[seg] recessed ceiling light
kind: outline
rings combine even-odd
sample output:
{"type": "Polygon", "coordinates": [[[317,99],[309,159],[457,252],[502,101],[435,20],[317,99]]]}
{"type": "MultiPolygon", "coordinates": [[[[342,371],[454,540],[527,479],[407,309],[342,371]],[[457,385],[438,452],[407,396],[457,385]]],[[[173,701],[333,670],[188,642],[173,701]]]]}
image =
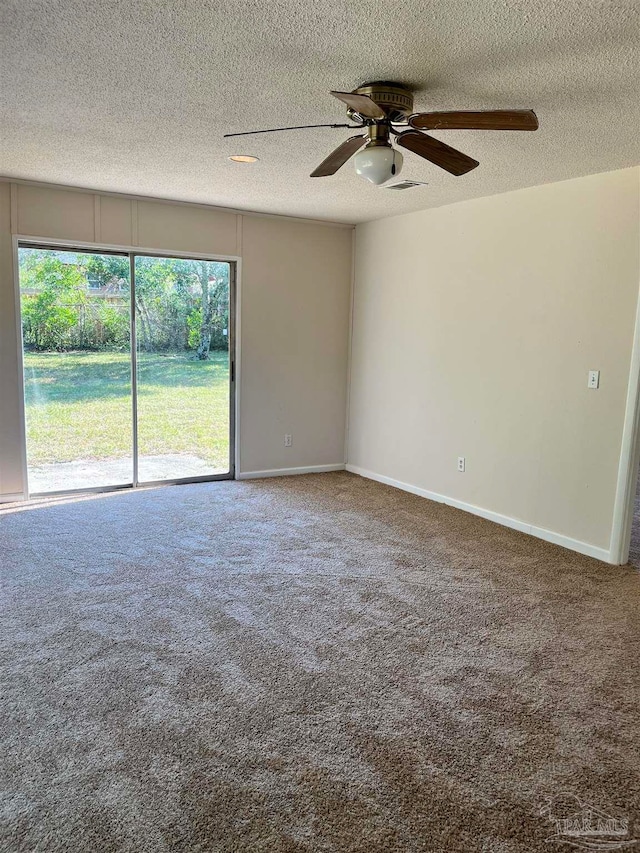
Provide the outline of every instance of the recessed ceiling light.
{"type": "Polygon", "coordinates": [[[257,162],[259,158],[252,155],[236,154],[238,155],[232,155],[227,158],[234,162],[243,163],[252,163],[257,162]]]}

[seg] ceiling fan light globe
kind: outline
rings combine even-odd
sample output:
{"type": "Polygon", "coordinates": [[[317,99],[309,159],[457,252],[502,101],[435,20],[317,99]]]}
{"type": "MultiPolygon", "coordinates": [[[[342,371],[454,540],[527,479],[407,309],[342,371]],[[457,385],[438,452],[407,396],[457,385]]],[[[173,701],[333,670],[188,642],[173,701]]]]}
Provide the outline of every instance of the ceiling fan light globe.
{"type": "Polygon", "coordinates": [[[401,152],[386,145],[375,145],[377,146],[366,147],[357,153],[354,158],[356,174],[366,180],[378,186],[399,175],[403,165],[403,157],[401,152]]]}

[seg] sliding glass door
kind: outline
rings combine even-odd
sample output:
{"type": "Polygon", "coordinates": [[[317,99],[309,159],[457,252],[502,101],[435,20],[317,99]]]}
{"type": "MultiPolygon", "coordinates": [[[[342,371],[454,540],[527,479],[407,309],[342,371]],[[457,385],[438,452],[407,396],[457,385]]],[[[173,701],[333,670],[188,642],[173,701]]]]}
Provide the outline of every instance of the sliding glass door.
{"type": "Polygon", "coordinates": [[[220,478],[233,475],[233,265],[227,262],[21,245],[18,252],[23,341],[24,385],[28,487],[31,494],[113,488],[160,482],[220,478]]]}
{"type": "Polygon", "coordinates": [[[19,247],[19,273],[22,319],[26,436],[29,489],[32,493],[53,492],[130,485],[133,481],[133,437],[131,390],[130,263],[127,255],[30,247],[19,247]]]}
{"type": "Polygon", "coordinates": [[[135,256],[135,299],[137,378],[137,480],[143,482],[207,477],[230,472],[230,365],[229,354],[230,264],[221,262],[144,256],[135,256]]]}

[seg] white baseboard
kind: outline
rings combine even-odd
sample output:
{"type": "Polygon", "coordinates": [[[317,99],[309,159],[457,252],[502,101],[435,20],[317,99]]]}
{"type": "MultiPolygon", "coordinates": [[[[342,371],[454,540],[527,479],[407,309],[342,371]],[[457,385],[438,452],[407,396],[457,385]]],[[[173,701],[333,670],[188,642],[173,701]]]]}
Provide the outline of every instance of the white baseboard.
{"type": "Polygon", "coordinates": [[[22,493],[16,493],[14,494],[4,494],[0,495],[0,503],[10,503],[24,501],[26,496],[22,493]]]}
{"type": "Polygon", "coordinates": [[[320,473],[345,470],[345,463],[336,463],[334,464],[322,465],[303,467],[277,469],[273,469],[258,471],[240,472],[235,476],[238,480],[286,476],[314,473],[320,473]]]}
{"type": "Polygon", "coordinates": [[[436,502],[442,503],[513,529],[529,534],[538,538],[608,563],[614,562],[610,551],[566,536],[493,511],[489,510],[382,475],[347,463],[345,469],[350,472],[420,496],[436,502]]]}

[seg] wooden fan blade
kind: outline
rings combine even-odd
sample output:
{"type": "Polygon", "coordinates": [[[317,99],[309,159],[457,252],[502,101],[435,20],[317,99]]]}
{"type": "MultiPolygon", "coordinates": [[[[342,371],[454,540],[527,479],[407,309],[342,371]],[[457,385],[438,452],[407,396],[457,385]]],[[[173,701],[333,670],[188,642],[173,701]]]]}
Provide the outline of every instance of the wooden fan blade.
{"type": "Polygon", "coordinates": [[[497,110],[493,111],[463,111],[422,113],[411,116],[408,123],[414,128],[431,130],[442,129],[516,130],[521,131],[533,131],[538,129],[538,122],[536,114],[531,110],[497,110]]]}
{"type": "Polygon", "coordinates": [[[426,159],[456,176],[462,175],[477,167],[479,163],[461,152],[436,139],[418,131],[406,131],[397,135],[396,140],[399,145],[426,159]]]}
{"type": "Polygon", "coordinates": [[[335,91],[331,91],[330,94],[340,100],[348,106],[364,117],[374,119],[381,119],[385,118],[385,113],[369,96],[360,94],[335,91]]]}
{"type": "Polygon", "coordinates": [[[339,146],[311,173],[311,177],[319,177],[332,175],[336,173],[358,149],[362,147],[367,139],[367,136],[355,136],[349,138],[339,146]]]}

